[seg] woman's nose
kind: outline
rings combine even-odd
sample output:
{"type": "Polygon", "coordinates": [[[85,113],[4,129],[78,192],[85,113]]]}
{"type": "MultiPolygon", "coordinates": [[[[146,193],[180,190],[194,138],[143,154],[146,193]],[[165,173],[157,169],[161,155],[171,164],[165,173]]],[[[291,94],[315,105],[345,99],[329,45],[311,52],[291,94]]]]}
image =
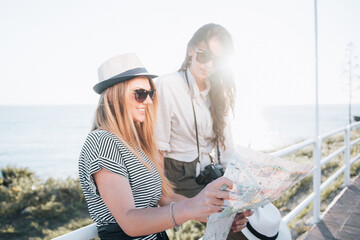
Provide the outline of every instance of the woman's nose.
{"type": "Polygon", "coordinates": [[[144,102],[143,103],[147,105],[154,103],[153,102],[150,96],[151,95],[147,95],[147,96],[144,102]]]}

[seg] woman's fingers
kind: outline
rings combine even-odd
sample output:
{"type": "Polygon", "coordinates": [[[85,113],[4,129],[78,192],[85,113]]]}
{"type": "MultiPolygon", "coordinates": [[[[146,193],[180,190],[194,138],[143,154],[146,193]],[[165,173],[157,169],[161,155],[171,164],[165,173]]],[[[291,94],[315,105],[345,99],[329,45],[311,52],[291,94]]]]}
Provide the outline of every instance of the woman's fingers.
{"type": "Polygon", "coordinates": [[[209,209],[208,215],[213,214],[211,213],[217,212],[221,209],[222,205],[218,205],[212,204],[213,205],[209,205],[208,209],[209,209]]]}
{"type": "Polygon", "coordinates": [[[212,202],[213,205],[221,207],[223,206],[224,200],[220,199],[213,199],[212,202]]]}
{"type": "Polygon", "coordinates": [[[252,209],[250,210],[248,210],[243,213],[247,216],[246,217],[252,216],[254,212],[254,210],[252,209]]]}
{"type": "MultiPolygon", "coordinates": [[[[228,199],[230,195],[228,191],[221,190],[228,188],[230,189],[234,186],[231,180],[225,177],[220,177],[206,186],[200,194],[195,197],[199,200],[198,203],[200,208],[202,208],[201,213],[197,215],[197,219],[203,219],[205,215],[206,217],[215,212],[218,212],[222,207],[225,199],[228,199]]],[[[248,210],[243,212],[236,215],[232,224],[231,228],[233,232],[238,232],[245,228],[248,221],[247,217],[251,216],[253,214],[253,210],[248,210]]]]}
{"type": "Polygon", "coordinates": [[[224,186],[226,186],[226,188],[232,188],[233,184],[231,180],[225,177],[220,177],[206,186],[204,190],[204,194],[208,197],[213,197],[221,199],[228,199],[229,197],[229,192],[227,191],[219,190],[224,186]]]}
{"type": "Polygon", "coordinates": [[[242,229],[246,227],[246,224],[248,221],[246,217],[235,221],[234,221],[231,227],[232,231],[234,232],[238,232],[242,230],[242,229]]]}
{"type": "Polygon", "coordinates": [[[217,179],[210,183],[208,186],[214,187],[215,189],[219,189],[224,185],[225,185],[229,188],[232,189],[233,185],[233,182],[229,179],[225,177],[221,177],[217,179]]]}
{"type": "Polygon", "coordinates": [[[235,218],[234,219],[231,229],[234,231],[232,232],[238,232],[242,230],[242,229],[246,227],[246,224],[248,221],[247,217],[251,216],[253,214],[253,210],[248,210],[237,214],[235,218]]]}
{"type": "Polygon", "coordinates": [[[237,213],[234,221],[237,220],[243,219],[248,217],[252,215],[253,214],[253,210],[246,210],[242,212],[239,212],[237,213]]]}
{"type": "Polygon", "coordinates": [[[206,212],[210,214],[210,213],[217,212],[223,206],[224,200],[215,198],[206,198],[201,205],[206,208],[206,212]]]}
{"type": "Polygon", "coordinates": [[[246,227],[246,223],[242,225],[238,225],[234,226],[231,228],[233,232],[239,232],[246,227]]]}
{"type": "Polygon", "coordinates": [[[239,218],[234,220],[233,225],[235,226],[239,225],[243,225],[247,223],[248,221],[249,220],[245,217],[243,218],[239,218]]]}
{"type": "Polygon", "coordinates": [[[194,207],[198,209],[197,217],[201,218],[206,215],[207,217],[212,213],[217,212],[221,209],[224,203],[224,200],[229,198],[229,192],[227,191],[220,190],[222,186],[224,186],[231,189],[233,185],[232,181],[225,177],[220,177],[206,186],[197,196],[193,198],[192,202],[194,203],[194,207]]]}
{"type": "Polygon", "coordinates": [[[224,199],[228,199],[229,197],[229,192],[225,191],[221,191],[216,189],[207,189],[209,190],[205,191],[205,196],[209,198],[224,199]]]}

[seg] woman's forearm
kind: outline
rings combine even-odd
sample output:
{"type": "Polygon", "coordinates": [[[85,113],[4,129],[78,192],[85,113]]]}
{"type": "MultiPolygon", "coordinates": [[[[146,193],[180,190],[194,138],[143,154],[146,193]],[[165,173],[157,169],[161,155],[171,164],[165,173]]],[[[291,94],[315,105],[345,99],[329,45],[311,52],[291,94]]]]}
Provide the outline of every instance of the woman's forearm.
{"type": "Polygon", "coordinates": [[[174,193],[170,196],[163,195],[159,202],[159,206],[164,206],[168,205],[172,202],[178,202],[183,200],[188,199],[188,198],[182,195],[175,193],[174,193]]]}
{"type": "Polygon", "coordinates": [[[218,211],[223,204],[224,200],[229,197],[229,193],[220,190],[220,186],[226,185],[232,189],[232,181],[223,177],[219,178],[206,186],[199,194],[192,198],[186,199],[180,195],[174,194],[169,197],[163,197],[159,203],[164,207],[144,208],[140,209],[136,208],[131,188],[127,178],[116,174],[104,169],[94,174],[95,179],[101,196],[104,202],[116,221],[125,233],[131,236],[139,236],[151,234],[163,231],[170,228],[174,227],[174,221],[177,226],[191,219],[203,220],[212,213],[218,211]],[[172,213],[173,220],[171,217],[169,205],[164,203],[182,199],[173,204],[172,213]]]}
{"type": "MultiPolygon", "coordinates": [[[[139,236],[146,235],[154,233],[159,232],[175,227],[170,214],[170,205],[154,208],[134,209],[129,210],[126,214],[127,224],[121,225],[121,227],[125,232],[127,234],[131,236],[139,236]]],[[[177,225],[179,225],[193,218],[193,212],[190,208],[191,204],[188,202],[192,200],[188,199],[174,203],[172,211],[172,215],[174,220],[177,225]]]]}

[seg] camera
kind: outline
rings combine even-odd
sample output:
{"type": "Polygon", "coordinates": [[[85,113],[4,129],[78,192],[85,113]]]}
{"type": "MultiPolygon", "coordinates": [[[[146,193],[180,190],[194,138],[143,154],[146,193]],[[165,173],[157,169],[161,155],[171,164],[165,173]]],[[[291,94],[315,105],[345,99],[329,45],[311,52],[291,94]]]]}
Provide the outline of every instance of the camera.
{"type": "Polygon", "coordinates": [[[204,170],[200,172],[199,176],[197,176],[195,180],[197,184],[201,185],[204,184],[206,184],[205,185],[222,176],[223,176],[224,172],[224,169],[222,165],[220,164],[210,164],[206,166],[204,170]]]}

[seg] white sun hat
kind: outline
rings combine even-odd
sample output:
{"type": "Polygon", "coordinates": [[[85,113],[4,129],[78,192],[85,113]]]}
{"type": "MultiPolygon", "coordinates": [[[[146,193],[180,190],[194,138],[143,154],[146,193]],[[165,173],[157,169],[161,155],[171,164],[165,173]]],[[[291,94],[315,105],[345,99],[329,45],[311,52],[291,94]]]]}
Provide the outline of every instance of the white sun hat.
{"type": "Polygon", "coordinates": [[[133,53],[126,53],[110,58],[100,66],[98,70],[98,75],[99,81],[93,88],[96,93],[101,94],[105,90],[110,87],[120,82],[129,80],[136,77],[140,76],[144,76],[154,78],[159,76],[152,74],[148,73],[148,72],[137,56],[133,53]]]}
{"type": "Polygon", "coordinates": [[[262,207],[256,208],[252,216],[248,217],[248,222],[246,227],[242,231],[246,238],[250,240],[292,240],[291,235],[289,230],[287,226],[281,218],[281,216],[279,211],[271,202],[262,207]]]}

